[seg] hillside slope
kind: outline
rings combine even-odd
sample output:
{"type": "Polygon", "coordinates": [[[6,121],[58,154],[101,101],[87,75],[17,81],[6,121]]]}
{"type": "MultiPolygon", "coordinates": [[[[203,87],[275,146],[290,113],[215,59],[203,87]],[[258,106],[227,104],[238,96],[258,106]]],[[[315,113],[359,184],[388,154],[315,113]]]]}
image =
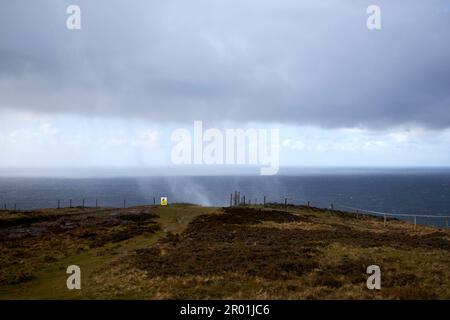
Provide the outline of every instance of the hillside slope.
{"type": "Polygon", "coordinates": [[[125,209],[81,209],[43,210],[24,213],[3,212],[0,216],[0,298],[117,299],[330,299],[450,299],[450,232],[432,227],[418,226],[416,231],[410,223],[390,219],[385,228],[382,219],[304,207],[256,207],[210,208],[187,205],[173,205],[166,207],[140,207],[125,209]],[[80,265],[82,272],[82,290],[69,291],[66,287],[66,267],[71,264],[80,265]],[[372,264],[381,267],[381,290],[370,291],[366,286],[366,268],[372,264]]]}

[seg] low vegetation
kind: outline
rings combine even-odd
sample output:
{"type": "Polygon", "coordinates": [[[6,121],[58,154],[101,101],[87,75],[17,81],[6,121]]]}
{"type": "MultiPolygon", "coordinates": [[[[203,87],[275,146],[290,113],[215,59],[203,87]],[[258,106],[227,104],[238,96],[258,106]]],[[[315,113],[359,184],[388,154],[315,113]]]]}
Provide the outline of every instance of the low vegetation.
{"type": "Polygon", "coordinates": [[[382,219],[314,208],[291,206],[212,208],[184,204],[165,207],[139,207],[124,209],[77,209],[43,210],[27,212],[1,212],[0,217],[0,299],[56,299],[450,299],[450,231],[429,226],[418,226],[415,231],[411,224],[393,219],[385,227],[382,219]],[[82,290],[68,290],[66,286],[66,267],[72,264],[80,265],[82,272],[82,290]],[[368,290],[366,268],[371,265],[380,265],[382,274],[381,290],[368,290]]]}

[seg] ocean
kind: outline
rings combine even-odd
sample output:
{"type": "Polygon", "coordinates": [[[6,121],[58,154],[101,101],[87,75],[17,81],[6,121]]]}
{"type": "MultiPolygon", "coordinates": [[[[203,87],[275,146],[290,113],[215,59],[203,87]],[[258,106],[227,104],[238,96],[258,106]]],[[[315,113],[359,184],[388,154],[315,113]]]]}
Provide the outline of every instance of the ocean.
{"type": "MultiPolygon", "coordinates": [[[[230,202],[230,194],[236,190],[246,197],[246,202],[261,203],[266,195],[266,201],[284,203],[284,197],[292,204],[306,204],[309,200],[312,206],[327,208],[333,203],[335,209],[342,209],[347,206],[369,210],[399,214],[450,215],[450,170],[393,171],[385,172],[357,172],[317,173],[271,176],[183,176],[119,178],[18,178],[6,177],[0,178],[0,206],[10,209],[16,208],[21,210],[43,208],[56,208],[60,199],[60,207],[68,207],[71,198],[73,206],[81,206],[84,198],[85,206],[95,206],[96,200],[100,206],[122,207],[125,199],[127,206],[152,204],[155,196],[157,204],[160,197],[168,197],[169,203],[179,202],[213,206],[227,206],[230,202]]],[[[418,218],[418,223],[431,224],[443,226],[443,218],[418,218]]]]}

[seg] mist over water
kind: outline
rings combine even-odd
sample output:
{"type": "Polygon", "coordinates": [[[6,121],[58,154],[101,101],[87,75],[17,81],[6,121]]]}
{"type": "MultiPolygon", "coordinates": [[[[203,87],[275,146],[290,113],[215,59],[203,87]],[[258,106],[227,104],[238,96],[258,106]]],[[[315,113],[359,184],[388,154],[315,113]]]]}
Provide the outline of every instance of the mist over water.
{"type": "MultiPolygon", "coordinates": [[[[262,203],[265,194],[268,202],[283,202],[286,196],[292,204],[304,204],[309,200],[314,207],[329,207],[332,202],[337,209],[341,205],[392,213],[444,215],[450,214],[450,170],[426,172],[345,173],[335,174],[330,173],[275,176],[184,176],[129,178],[87,178],[79,179],[57,178],[0,178],[0,205],[12,208],[16,205],[18,209],[55,208],[60,200],[63,207],[68,207],[70,198],[73,206],[81,206],[84,198],[86,206],[94,206],[97,198],[99,206],[122,207],[125,199],[127,206],[153,204],[154,196],[157,204],[161,196],[167,196],[170,203],[181,202],[212,206],[229,206],[230,194],[236,189],[246,196],[247,201],[262,203]]],[[[442,225],[442,221],[418,221],[422,223],[428,223],[442,225]]]]}

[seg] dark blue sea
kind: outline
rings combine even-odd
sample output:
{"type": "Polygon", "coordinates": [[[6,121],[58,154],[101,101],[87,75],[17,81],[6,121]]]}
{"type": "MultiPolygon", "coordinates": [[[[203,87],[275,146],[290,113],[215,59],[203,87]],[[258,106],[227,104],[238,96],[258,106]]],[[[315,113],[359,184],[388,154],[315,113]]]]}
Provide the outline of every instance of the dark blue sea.
{"type": "MultiPolygon", "coordinates": [[[[336,210],[346,206],[376,211],[401,214],[450,215],[450,170],[393,170],[386,172],[357,172],[317,173],[271,176],[182,176],[130,178],[87,178],[79,179],[57,178],[0,178],[0,206],[11,209],[15,207],[20,210],[40,208],[56,208],[60,199],[61,206],[69,206],[69,199],[73,201],[73,206],[80,206],[84,198],[86,206],[94,206],[97,198],[100,206],[122,207],[125,199],[127,206],[153,204],[153,196],[158,203],[161,196],[168,196],[169,203],[180,202],[217,206],[229,205],[230,195],[236,189],[246,196],[247,201],[262,203],[264,194],[269,202],[284,202],[285,196],[291,204],[304,204],[309,200],[313,206],[328,208],[333,203],[336,210]]],[[[418,223],[431,224],[443,226],[443,218],[419,218],[418,223]]]]}

